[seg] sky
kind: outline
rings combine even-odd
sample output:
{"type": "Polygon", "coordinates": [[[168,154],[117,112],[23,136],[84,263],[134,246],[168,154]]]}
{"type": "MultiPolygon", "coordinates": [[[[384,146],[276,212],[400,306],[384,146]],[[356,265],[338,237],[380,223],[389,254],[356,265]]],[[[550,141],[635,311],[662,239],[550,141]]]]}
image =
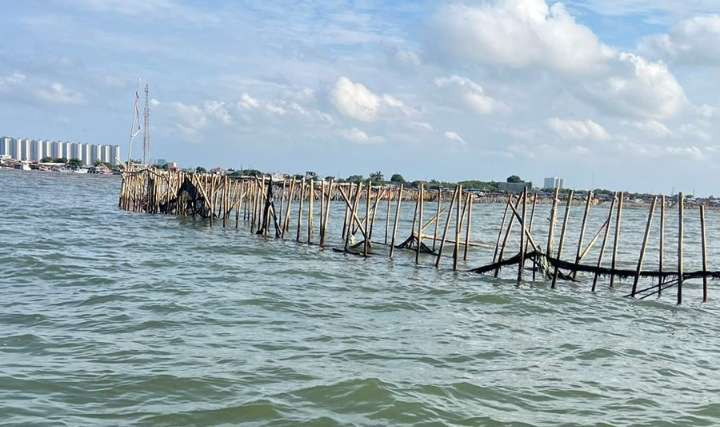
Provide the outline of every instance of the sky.
{"type": "Polygon", "coordinates": [[[150,84],[152,157],[176,161],[182,166],[253,168],[271,172],[316,172],[321,176],[367,175],[379,169],[387,177],[398,172],[407,179],[502,180],[514,173],[539,185],[544,177],[561,176],[568,187],[665,193],[720,194],[720,98],[720,4],[715,0],[498,0],[451,2],[423,1],[328,1],[34,0],[4,3],[0,24],[0,135],[120,145],[123,157],[127,156],[134,95],[139,81],[150,84]]]}

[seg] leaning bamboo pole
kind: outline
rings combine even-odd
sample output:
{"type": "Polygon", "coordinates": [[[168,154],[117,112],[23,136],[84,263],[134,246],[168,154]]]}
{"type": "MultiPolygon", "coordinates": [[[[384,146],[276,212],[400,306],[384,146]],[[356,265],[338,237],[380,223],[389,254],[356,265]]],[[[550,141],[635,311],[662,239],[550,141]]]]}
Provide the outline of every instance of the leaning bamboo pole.
{"type": "MultiPolygon", "coordinates": [[[[561,258],[566,230],[574,192],[571,190],[569,193],[565,210],[563,224],[561,230],[560,240],[558,245],[558,249],[556,259],[560,260],[561,258]]],[[[559,273],[559,269],[556,263],[554,270],[551,287],[554,288],[556,284],[559,273]]]]}
{"type": "Polygon", "coordinates": [[[650,232],[650,226],[651,228],[654,213],[657,202],[657,196],[655,196],[652,203],[647,219],[646,226],[638,260],[636,271],[632,288],[631,296],[634,298],[637,291],[637,287],[641,272],[643,263],[644,256],[646,249],[650,232]]]}
{"type": "Polygon", "coordinates": [[[394,221],[392,233],[389,254],[389,258],[392,258],[395,247],[395,242],[398,224],[403,192],[403,184],[401,184],[398,190],[398,194],[395,212],[395,216],[394,221]]]}

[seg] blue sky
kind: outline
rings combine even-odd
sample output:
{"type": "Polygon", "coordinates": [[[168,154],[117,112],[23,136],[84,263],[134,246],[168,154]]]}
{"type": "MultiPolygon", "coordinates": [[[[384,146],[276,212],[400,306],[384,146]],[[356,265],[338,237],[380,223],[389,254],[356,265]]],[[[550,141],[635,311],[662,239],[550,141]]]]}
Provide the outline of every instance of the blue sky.
{"type": "Polygon", "coordinates": [[[167,0],[49,0],[7,3],[0,21],[0,135],[120,144],[125,157],[131,117],[131,105],[138,78],[149,81],[151,89],[153,157],[178,161],[183,166],[251,167],[269,171],[296,172],[315,170],[322,176],[398,172],[409,178],[501,180],[513,173],[539,183],[544,176],[561,176],[574,188],[600,187],[630,191],[719,193],[718,95],[720,58],[720,5],[714,0],[570,0],[562,3],[545,0],[432,1],[214,2],[167,0]]]}

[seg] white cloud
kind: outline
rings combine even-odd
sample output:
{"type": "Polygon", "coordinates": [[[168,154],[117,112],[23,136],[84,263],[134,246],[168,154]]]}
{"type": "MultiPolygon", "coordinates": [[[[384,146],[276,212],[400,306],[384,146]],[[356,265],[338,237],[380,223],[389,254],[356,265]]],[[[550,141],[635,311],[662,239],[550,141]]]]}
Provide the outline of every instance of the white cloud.
{"type": "Polygon", "coordinates": [[[26,76],[23,74],[15,72],[15,73],[5,76],[0,76],[0,91],[8,89],[13,86],[20,84],[26,80],[26,76]]]}
{"type": "Polygon", "coordinates": [[[421,65],[421,60],[418,54],[409,50],[397,49],[394,55],[394,59],[399,63],[403,65],[412,66],[417,66],[421,65]]]}
{"type": "Polygon", "coordinates": [[[457,133],[453,131],[446,131],[444,134],[445,138],[452,141],[456,142],[462,145],[466,145],[466,141],[457,133]]]}
{"type": "Polygon", "coordinates": [[[707,16],[697,16],[680,22],[673,26],[668,34],[663,34],[646,37],[640,42],[640,50],[654,56],[678,63],[694,65],[708,65],[713,66],[720,65],[720,15],[711,15],[707,16]]]}
{"type": "Polygon", "coordinates": [[[359,129],[355,128],[345,129],[339,131],[340,136],[349,141],[354,143],[361,144],[375,144],[384,142],[384,138],[377,136],[370,136],[365,132],[359,129]]]}
{"type": "Polygon", "coordinates": [[[337,81],[331,95],[333,103],[339,112],[346,116],[360,121],[371,122],[375,120],[380,108],[380,98],[360,83],[354,83],[346,77],[340,77],[337,81]]]}
{"type": "Polygon", "coordinates": [[[660,138],[666,138],[672,136],[672,132],[667,126],[660,122],[653,120],[648,120],[646,121],[636,121],[631,123],[631,125],[645,134],[653,137],[660,138]]]}
{"type": "Polygon", "coordinates": [[[652,119],[663,119],[673,117],[687,105],[687,100],[683,89],[664,64],[647,61],[642,57],[628,53],[622,53],[608,65],[613,66],[613,72],[603,78],[589,79],[581,84],[584,92],[580,95],[589,97],[596,105],[608,113],[623,116],[628,115],[652,119]]]}
{"type": "Polygon", "coordinates": [[[212,117],[224,124],[228,125],[232,123],[232,118],[224,102],[216,101],[208,101],[204,103],[204,110],[207,115],[212,117]]]}
{"type": "Polygon", "coordinates": [[[436,50],[447,52],[457,59],[520,68],[538,65],[556,70],[571,72],[590,72],[602,65],[612,54],[612,50],[600,42],[590,29],[577,23],[559,2],[549,7],[544,0],[499,0],[475,6],[456,4],[443,8],[435,18],[433,25],[438,36],[436,50]]]}
{"type": "Polygon", "coordinates": [[[48,103],[61,104],[81,104],[85,102],[85,98],[82,93],[67,88],[60,83],[55,82],[45,86],[40,87],[34,90],[34,93],[37,98],[48,103]]]}
{"type": "MultiPolygon", "coordinates": [[[[430,43],[435,51],[448,52],[465,65],[472,63],[504,69],[522,69],[531,74],[526,78],[536,78],[539,71],[545,71],[543,83],[546,87],[555,86],[555,90],[567,93],[608,114],[648,119],[664,119],[674,116],[688,104],[684,91],[673,75],[663,63],[650,61],[638,55],[619,51],[602,43],[589,28],[577,23],[559,2],[549,7],[544,0],[494,0],[474,6],[454,5],[443,8],[436,16],[430,43]]],[[[479,98],[475,104],[481,110],[488,107],[483,98],[479,98]]],[[[518,79],[516,74],[511,83],[516,86],[518,79]]]]}
{"type": "Polygon", "coordinates": [[[446,89],[452,97],[459,100],[464,107],[469,109],[478,114],[488,114],[496,111],[499,109],[505,109],[506,107],[489,96],[485,94],[483,88],[478,84],[467,78],[454,75],[447,77],[435,78],[434,83],[437,87],[446,89]]]}
{"type": "Polygon", "coordinates": [[[582,121],[578,120],[565,120],[558,118],[552,118],[547,121],[548,127],[552,130],[559,136],[564,139],[579,140],[605,140],[609,138],[609,134],[602,126],[591,120],[586,120],[582,121]]]}
{"type": "Polygon", "coordinates": [[[381,96],[374,93],[361,83],[355,83],[348,78],[343,76],[338,79],[331,93],[331,100],[333,104],[340,113],[350,118],[365,122],[372,122],[378,119],[385,113],[390,113],[392,110],[399,111],[407,115],[409,110],[402,101],[392,96],[386,94],[381,96]]]}
{"type": "Polygon", "coordinates": [[[260,104],[257,100],[246,93],[243,93],[241,97],[240,101],[238,101],[238,106],[243,109],[248,110],[259,108],[260,104]]]}

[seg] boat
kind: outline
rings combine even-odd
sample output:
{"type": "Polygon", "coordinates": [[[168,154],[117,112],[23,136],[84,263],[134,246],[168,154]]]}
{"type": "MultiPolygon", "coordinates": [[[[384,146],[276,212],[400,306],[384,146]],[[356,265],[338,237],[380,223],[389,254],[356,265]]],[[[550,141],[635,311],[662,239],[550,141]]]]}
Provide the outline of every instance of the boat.
{"type": "Polygon", "coordinates": [[[82,168],[78,168],[73,170],[73,173],[80,174],[86,174],[88,173],[88,169],[82,168]]]}
{"type": "Polygon", "coordinates": [[[22,162],[15,165],[15,169],[26,171],[30,171],[31,169],[30,165],[28,163],[22,162]]]}

